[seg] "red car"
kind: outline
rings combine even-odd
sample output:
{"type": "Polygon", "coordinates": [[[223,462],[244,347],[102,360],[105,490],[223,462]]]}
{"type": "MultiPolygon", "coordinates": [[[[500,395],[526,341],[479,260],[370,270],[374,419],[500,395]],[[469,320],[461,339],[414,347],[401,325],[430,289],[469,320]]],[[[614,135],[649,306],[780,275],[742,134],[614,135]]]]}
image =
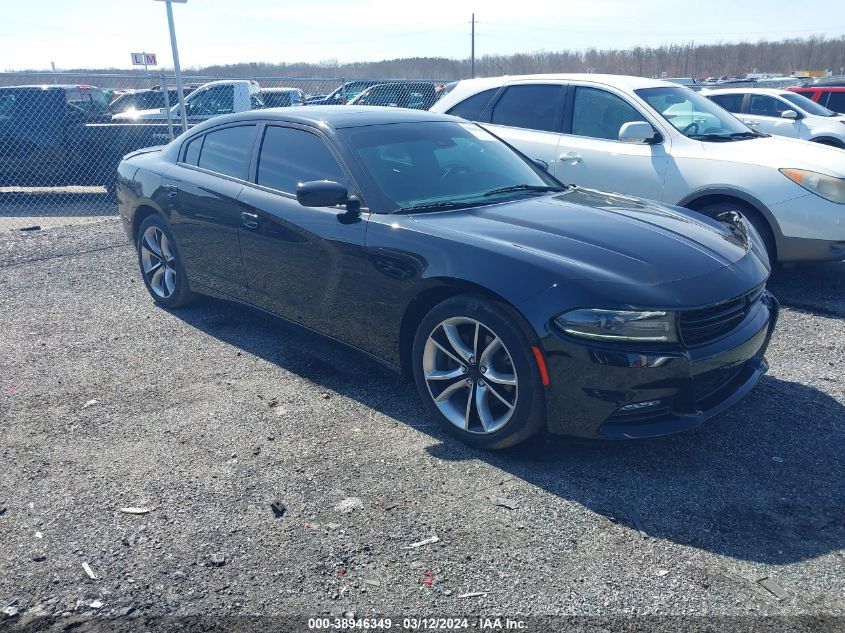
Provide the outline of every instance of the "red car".
{"type": "Polygon", "coordinates": [[[801,94],[806,97],[833,111],[840,113],[845,113],[845,86],[821,86],[794,87],[786,88],[789,90],[801,94]]]}

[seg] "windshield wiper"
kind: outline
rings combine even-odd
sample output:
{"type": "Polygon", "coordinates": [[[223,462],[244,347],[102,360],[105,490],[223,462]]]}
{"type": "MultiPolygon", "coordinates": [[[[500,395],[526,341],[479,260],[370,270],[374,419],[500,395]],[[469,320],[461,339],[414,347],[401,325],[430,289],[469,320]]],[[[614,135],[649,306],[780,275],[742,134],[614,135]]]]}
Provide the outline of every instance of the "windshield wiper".
{"type": "Polygon", "coordinates": [[[485,197],[502,193],[505,193],[521,191],[536,191],[540,192],[555,191],[565,191],[567,187],[553,186],[543,186],[535,185],[522,184],[504,187],[491,190],[483,194],[485,197]]]}
{"type": "Polygon", "coordinates": [[[752,131],[746,131],[727,134],[715,134],[711,133],[707,134],[693,134],[688,137],[695,140],[710,141],[723,141],[728,142],[745,138],[753,138],[765,136],[764,134],[752,131]]]}
{"type": "Polygon", "coordinates": [[[440,202],[422,203],[398,208],[392,213],[400,213],[413,212],[425,210],[444,210],[465,208],[478,205],[478,202],[467,202],[445,201],[440,202]]]}

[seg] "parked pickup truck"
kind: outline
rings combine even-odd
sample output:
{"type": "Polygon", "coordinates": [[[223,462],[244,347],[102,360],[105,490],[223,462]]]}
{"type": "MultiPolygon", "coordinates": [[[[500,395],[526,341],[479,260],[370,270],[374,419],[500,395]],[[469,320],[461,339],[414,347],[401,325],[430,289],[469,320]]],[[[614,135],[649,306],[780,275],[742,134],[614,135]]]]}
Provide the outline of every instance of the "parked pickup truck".
{"type": "Polygon", "coordinates": [[[104,93],[93,86],[20,86],[0,88],[0,185],[23,187],[80,185],[103,186],[112,191],[116,180],[116,168],[123,155],[138,148],[166,143],[169,137],[167,123],[136,124],[111,122],[104,93]]]}
{"type": "MultiPolygon", "coordinates": [[[[260,95],[261,89],[257,82],[250,80],[233,80],[229,81],[215,81],[205,84],[185,97],[186,117],[190,123],[197,123],[218,115],[241,112],[265,107],[260,95]]],[[[113,120],[126,122],[149,121],[167,121],[168,115],[164,108],[126,112],[114,115],[113,120]]],[[[171,108],[169,119],[176,121],[180,119],[179,103],[174,103],[171,108]]]]}

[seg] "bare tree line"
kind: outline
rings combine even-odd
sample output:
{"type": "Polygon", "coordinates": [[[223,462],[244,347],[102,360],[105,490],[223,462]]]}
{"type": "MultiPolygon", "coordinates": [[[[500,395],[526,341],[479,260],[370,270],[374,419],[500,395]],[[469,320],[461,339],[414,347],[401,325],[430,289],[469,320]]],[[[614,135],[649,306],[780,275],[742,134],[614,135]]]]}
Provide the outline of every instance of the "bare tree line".
{"type": "MultiPolygon", "coordinates": [[[[832,39],[820,36],[772,41],[706,44],[671,44],[653,48],[564,50],[553,52],[546,51],[508,55],[485,55],[476,59],[476,75],[481,76],[558,72],[593,72],[658,77],[663,73],[671,77],[743,76],[751,72],[791,73],[804,70],[829,70],[836,74],[845,74],[845,35],[832,39]]],[[[342,63],[332,59],[318,63],[248,63],[212,66],[196,69],[202,74],[225,76],[279,76],[300,77],[329,75],[344,77],[466,78],[470,73],[470,61],[436,57],[418,57],[370,62],[342,63]]]]}
{"type": "MultiPolygon", "coordinates": [[[[750,72],[791,74],[801,70],[831,71],[835,74],[845,74],[845,35],[835,38],[819,36],[771,41],[705,44],[690,43],[626,49],[599,49],[547,51],[506,55],[484,55],[476,58],[476,76],[560,72],[590,72],[659,77],[664,73],[670,77],[743,76],[750,72]]],[[[185,69],[188,74],[231,78],[242,77],[284,77],[295,78],[318,77],[357,77],[453,79],[465,78],[470,75],[470,60],[441,57],[415,57],[372,62],[342,63],[336,60],[325,60],[318,63],[280,63],[252,62],[185,69]]],[[[75,69],[67,72],[90,72],[94,69],[75,69]]]]}

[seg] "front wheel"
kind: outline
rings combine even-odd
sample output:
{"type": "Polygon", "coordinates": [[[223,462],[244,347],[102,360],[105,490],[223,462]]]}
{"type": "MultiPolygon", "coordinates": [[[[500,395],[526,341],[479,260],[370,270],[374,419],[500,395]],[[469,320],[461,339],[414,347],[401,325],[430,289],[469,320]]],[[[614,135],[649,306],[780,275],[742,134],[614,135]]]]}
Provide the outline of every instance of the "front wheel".
{"type": "Polygon", "coordinates": [[[434,307],[422,320],[416,334],[413,347],[413,367],[416,386],[428,410],[446,431],[474,447],[485,449],[501,449],[526,440],[545,426],[545,406],[542,382],[529,340],[521,325],[515,321],[520,318],[498,304],[479,297],[462,295],[448,299],[434,307]]]}
{"type": "Polygon", "coordinates": [[[173,235],[166,221],[160,215],[151,215],[143,221],[139,228],[136,245],[139,266],[145,286],[156,303],[165,308],[175,308],[187,305],[195,299],[195,295],[190,289],[181,258],[173,235]]]}
{"type": "Polygon", "coordinates": [[[764,217],[758,212],[746,204],[729,201],[710,203],[695,210],[707,216],[715,219],[722,213],[733,211],[740,213],[754,228],[760,236],[764,243],[769,259],[770,266],[773,268],[777,265],[777,247],[772,229],[764,217]]]}

